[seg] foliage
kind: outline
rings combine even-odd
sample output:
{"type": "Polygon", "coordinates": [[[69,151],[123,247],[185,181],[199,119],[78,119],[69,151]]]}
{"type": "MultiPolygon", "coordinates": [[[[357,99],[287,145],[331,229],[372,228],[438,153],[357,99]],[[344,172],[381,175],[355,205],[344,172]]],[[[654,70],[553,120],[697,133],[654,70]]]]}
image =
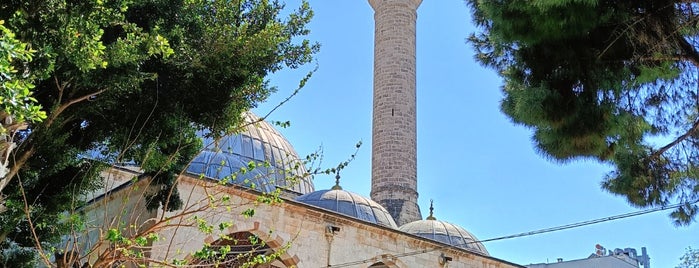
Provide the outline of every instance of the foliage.
{"type": "Polygon", "coordinates": [[[675,268],[699,268],[699,250],[688,247],[685,253],[680,259],[681,263],[675,268]]]}
{"type": "Polygon", "coordinates": [[[27,130],[13,138],[20,146],[15,149],[0,199],[8,209],[0,215],[0,238],[6,238],[21,247],[37,246],[36,242],[55,242],[59,235],[77,225],[76,221],[64,219],[61,213],[82,206],[76,197],[100,187],[97,178],[106,165],[86,160],[85,155],[112,163],[132,162],[140,166],[144,175],[155,183],[148,197],[149,208],[171,211],[182,207],[175,179],[202,144],[195,131],[207,128],[215,136],[232,131],[241,123],[240,115],[276,90],[265,81],[266,76],[285,67],[295,68],[310,61],[319,46],[302,38],[309,33],[305,27],[313,13],[305,2],[296,10],[283,13],[284,5],[278,1],[226,0],[102,0],[90,1],[48,0],[44,1],[10,0],[0,3],[0,17],[19,42],[33,52],[33,60],[13,65],[18,74],[31,78],[36,104],[46,108],[46,120],[30,123],[27,130]]]}
{"type": "Polygon", "coordinates": [[[615,168],[604,179],[602,187],[612,193],[624,196],[632,205],[640,207],[661,206],[677,202],[685,203],[671,214],[676,224],[689,224],[697,216],[699,195],[699,127],[698,79],[699,53],[697,49],[697,5],[691,1],[601,1],[595,0],[523,1],[468,0],[480,31],[469,38],[476,50],[476,57],[483,65],[497,70],[504,81],[501,109],[516,123],[534,129],[533,140],[541,154],[556,161],[564,162],[588,157],[610,164],[615,168]]]}
{"type": "MultiPolygon", "coordinates": [[[[0,89],[0,111],[12,115],[15,122],[22,122],[26,121],[35,122],[46,118],[45,112],[41,111],[41,106],[37,105],[37,100],[31,96],[34,86],[31,82],[31,78],[24,74],[19,74],[16,65],[21,65],[29,63],[32,59],[32,55],[35,51],[29,49],[27,44],[15,39],[15,34],[4,26],[4,21],[0,19],[0,61],[0,89]]],[[[4,133],[6,128],[0,128],[0,133],[4,133]]]]}
{"type": "MultiPolygon", "coordinates": [[[[9,158],[10,154],[17,144],[13,142],[13,136],[20,130],[26,127],[26,121],[33,122],[37,122],[46,118],[45,112],[41,110],[41,106],[37,104],[37,100],[32,97],[32,90],[34,86],[31,82],[32,78],[24,74],[18,74],[16,66],[26,64],[32,59],[32,55],[35,51],[28,48],[27,44],[15,39],[15,34],[4,26],[4,21],[0,19],[0,189],[4,187],[5,180],[2,180],[8,172],[9,158]]],[[[0,211],[5,210],[0,207],[0,211]]]]}
{"type": "Polygon", "coordinates": [[[33,249],[25,247],[24,248],[17,246],[17,244],[8,241],[4,241],[1,246],[5,249],[0,253],[0,267],[16,267],[29,268],[38,266],[38,262],[37,257],[33,249]]]}

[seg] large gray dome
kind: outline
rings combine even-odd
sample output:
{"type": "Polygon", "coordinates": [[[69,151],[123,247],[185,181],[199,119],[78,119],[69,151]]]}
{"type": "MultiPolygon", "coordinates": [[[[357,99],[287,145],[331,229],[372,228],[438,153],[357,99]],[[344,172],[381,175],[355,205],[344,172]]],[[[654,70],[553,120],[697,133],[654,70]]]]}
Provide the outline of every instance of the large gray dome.
{"type": "Polygon", "coordinates": [[[489,256],[489,254],[483,244],[479,242],[477,238],[469,232],[458,226],[444,221],[440,221],[430,216],[427,220],[421,220],[405,224],[399,228],[399,230],[408,233],[426,238],[450,245],[489,256]]]}
{"type": "Polygon", "coordinates": [[[244,118],[247,125],[245,130],[239,133],[222,137],[219,141],[215,142],[209,138],[204,138],[205,147],[192,161],[186,171],[191,174],[200,175],[214,179],[228,179],[231,183],[265,192],[273,191],[278,187],[300,194],[310,193],[315,189],[309,176],[304,177],[306,171],[296,152],[288,141],[268,123],[261,120],[251,112],[245,112],[244,118]],[[253,169],[248,168],[250,162],[256,163],[257,167],[253,169]],[[242,168],[246,172],[241,172],[242,168]]]}
{"type": "Polygon", "coordinates": [[[317,191],[298,197],[296,200],[303,203],[316,206],[369,222],[392,228],[397,229],[396,223],[387,210],[377,203],[367,198],[355,193],[339,189],[323,190],[317,191]]]}

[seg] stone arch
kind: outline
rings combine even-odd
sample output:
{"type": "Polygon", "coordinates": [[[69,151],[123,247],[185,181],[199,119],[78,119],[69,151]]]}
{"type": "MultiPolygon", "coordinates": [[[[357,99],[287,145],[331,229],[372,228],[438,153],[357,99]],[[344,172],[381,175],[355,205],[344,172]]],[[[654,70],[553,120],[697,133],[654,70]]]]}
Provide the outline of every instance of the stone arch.
{"type": "MultiPolygon", "coordinates": [[[[246,232],[256,236],[265,242],[266,245],[273,251],[277,252],[282,251],[278,258],[280,263],[287,267],[294,267],[298,266],[300,259],[295,255],[291,255],[284,249],[287,243],[287,239],[285,239],[275,232],[259,222],[258,220],[254,222],[240,222],[228,228],[227,230],[229,234],[245,233],[246,232]]],[[[205,243],[213,244],[218,240],[211,235],[208,235],[204,240],[205,243]]],[[[191,255],[188,259],[192,259],[191,255]]]]}
{"type": "Polygon", "coordinates": [[[390,254],[383,254],[373,258],[377,261],[369,266],[371,268],[393,268],[408,267],[403,263],[396,257],[390,254]]]}

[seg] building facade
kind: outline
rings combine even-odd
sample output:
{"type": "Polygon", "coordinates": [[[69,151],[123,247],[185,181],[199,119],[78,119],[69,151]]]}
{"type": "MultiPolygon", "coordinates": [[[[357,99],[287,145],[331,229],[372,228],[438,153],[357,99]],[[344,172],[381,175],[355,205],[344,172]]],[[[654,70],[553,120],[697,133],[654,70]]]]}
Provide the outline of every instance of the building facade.
{"type": "MultiPolygon", "coordinates": [[[[92,232],[82,239],[90,241],[82,244],[81,252],[103,249],[110,245],[100,240],[100,232],[119,227],[119,222],[137,223],[133,234],[159,230],[160,239],[152,241],[142,252],[150,260],[180,260],[187,265],[205,265],[207,260],[198,259],[195,253],[205,245],[222,246],[229,242],[223,236],[232,237],[240,241],[247,241],[252,235],[265,244],[258,249],[252,245],[239,242],[230,253],[232,260],[251,251],[275,257],[266,267],[454,267],[487,268],[524,267],[491,256],[476,249],[452,245],[439,239],[428,238],[392,227],[370,222],[329,209],[286,198],[280,203],[269,205],[256,203],[261,193],[243,187],[222,185],[212,180],[201,179],[191,174],[180,177],[179,190],[188,196],[183,210],[168,212],[146,210],[143,196],[147,189],[147,180],[132,182],[97,200],[85,210],[91,220],[88,224],[92,232]],[[229,226],[206,233],[193,222],[193,218],[209,223],[233,223],[229,226]],[[211,206],[213,200],[223,196],[229,196],[230,207],[222,204],[211,206]],[[255,215],[249,218],[241,216],[246,209],[255,208],[255,215]],[[161,228],[165,223],[182,225],[177,228],[161,228]],[[162,222],[156,219],[169,219],[162,222]]],[[[126,180],[140,174],[129,169],[113,169],[104,176],[119,180],[126,180]]],[[[240,267],[234,262],[224,262],[218,267],[240,267]]],[[[126,263],[132,266],[136,267],[137,263],[126,263]]]]}

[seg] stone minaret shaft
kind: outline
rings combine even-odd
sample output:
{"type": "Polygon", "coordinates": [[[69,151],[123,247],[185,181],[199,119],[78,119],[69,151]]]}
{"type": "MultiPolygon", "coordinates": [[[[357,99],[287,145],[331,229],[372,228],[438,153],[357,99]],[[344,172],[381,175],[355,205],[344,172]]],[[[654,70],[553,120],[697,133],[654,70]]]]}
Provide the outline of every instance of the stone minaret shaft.
{"type": "Polygon", "coordinates": [[[386,208],[399,226],[422,218],[417,202],[417,163],[416,106],[416,11],[422,0],[368,0],[375,12],[374,75],[372,144],[372,183],[371,198],[386,208]]]}

